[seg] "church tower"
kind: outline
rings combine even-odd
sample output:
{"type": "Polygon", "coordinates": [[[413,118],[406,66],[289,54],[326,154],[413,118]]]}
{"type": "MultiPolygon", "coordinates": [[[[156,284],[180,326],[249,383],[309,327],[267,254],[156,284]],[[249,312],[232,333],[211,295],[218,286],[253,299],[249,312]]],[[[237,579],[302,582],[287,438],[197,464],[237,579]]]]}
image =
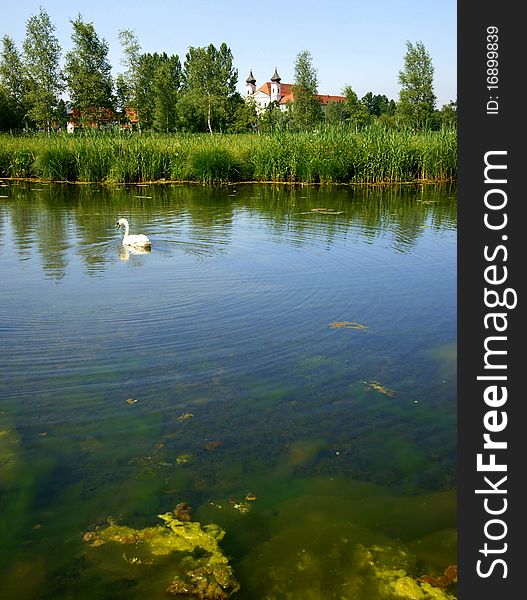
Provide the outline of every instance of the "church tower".
{"type": "Polygon", "coordinates": [[[277,103],[280,99],[281,93],[281,84],[280,86],[281,79],[277,72],[276,66],[274,73],[271,79],[271,87],[270,100],[271,102],[276,101],[277,103]]]}
{"type": "Polygon", "coordinates": [[[256,89],[256,80],[254,77],[251,68],[249,75],[246,80],[246,95],[252,95],[255,93],[256,89]]]}

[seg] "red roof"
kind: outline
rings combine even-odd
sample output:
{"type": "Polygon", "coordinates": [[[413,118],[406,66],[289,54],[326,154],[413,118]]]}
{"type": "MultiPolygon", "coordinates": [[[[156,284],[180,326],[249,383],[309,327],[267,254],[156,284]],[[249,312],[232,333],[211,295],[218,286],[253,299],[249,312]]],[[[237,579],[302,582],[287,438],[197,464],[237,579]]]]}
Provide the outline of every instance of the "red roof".
{"type": "MultiPolygon", "coordinates": [[[[282,83],[280,86],[281,95],[279,100],[279,104],[285,104],[289,102],[294,102],[294,95],[293,90],[294,84],[282,83]]],[[[345,96],[329,95],[322,95],[318,94],[317,97],[322,105],[327,105],[330,100],[340,103],[345,101],[345,96]]],[[[261,91],[270,96],[271,94],[271,82],[266,82],[259,87],[257,91],[261,91]]]]}
{"type": "Polygon", "coordinates": [[[328,101],[333,101],[339,103],[344,102],[346,98],[344,97],[346,96],[332,95],[317,95],[317,99],[318,97],[322,105],[326,105],[330,102],[328,101]]]}

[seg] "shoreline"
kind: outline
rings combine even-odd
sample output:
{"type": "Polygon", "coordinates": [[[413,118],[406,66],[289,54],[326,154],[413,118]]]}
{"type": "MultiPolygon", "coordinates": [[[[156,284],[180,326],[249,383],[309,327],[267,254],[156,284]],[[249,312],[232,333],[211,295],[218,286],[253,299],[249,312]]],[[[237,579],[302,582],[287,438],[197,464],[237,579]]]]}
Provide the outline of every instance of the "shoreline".
{"type": "Polygon", "coordinates": [[[134,185],[138,186],[155,185],[182,185],[221,186],[229,187],[239,185],[267,185],[309,187],[383,187],[398,186],[427,185],[437,185],[457,182],[457,177],[441,179],[420,179],[405,181],[354,182],[313,182],[291,181],[255,180],[233,181],[215,181],[179,180],[154,180],[119,182],[114,182],[101,180],[87,181],[56,180],[33,177],[0,177],[0,181],[31,182],[38,183],[70,185],[101,185],[111,187],[134,185]]]}

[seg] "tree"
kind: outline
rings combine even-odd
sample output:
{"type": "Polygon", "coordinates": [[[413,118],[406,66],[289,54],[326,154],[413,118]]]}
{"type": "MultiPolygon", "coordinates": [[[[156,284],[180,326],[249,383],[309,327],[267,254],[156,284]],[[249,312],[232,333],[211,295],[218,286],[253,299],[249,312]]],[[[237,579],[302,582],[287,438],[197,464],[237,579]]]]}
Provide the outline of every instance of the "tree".
{"type": "Polygon", "coordinates": [[[346,86],[343,91],[345,97],[344,108],[347,122],[351,124],[356,130],[364,126],[368,121],[368,111],[364,104],[359,100],[357,95],[351,87],[352,86],[346,86]]]}
{"type": "Polygon", "coordinates": [[[118,75],[116,79],[117,94],[120,108],[131,107],[137,109],[137,100],[139,84],[139,69],[141,57],[140,51],[141,49],[138,38],[132,30],[126,29],[119,31],[118,35],[123,51],[124,57],[121,62],[126,69],[124,73],[118,75]]]}
{"type": "Polygon", "coordinates": [[[178,99],[182,74],[180,61],[177,55],[168,57],[165,53],[160,58],[156,68],[152,86],[153,104],[153,127],[158,131],[163,131],[168,132],[176,130],[177,126],[177,116],[176,107],[178,99]]]}
{"type": "Polygon", "coordinates": [[[140,128],[154,128],[160,131],[174,131],[177,126],[177,104],[181,87],[182,75],[181,63],[177,55],[169,56],[165,53],[144,53],[139,56],[136,68],[134,88],[134,96],[130,98],[129,105],[136,109],[139,120],[140,128]]]}
{"type": "Polygon", "coordinates": [[[248,131],[253,132],[257,130],[258,124],[258,113],[256,107],[256,102],[253,95],[243,98],[238,95],[235,98],[235,112],[233,120],[232,129],[236,132],[246,132],[248,131]]]}
{"type": "Polygon", "coordinates": [[[23,44],[25,67],[27,78],[27,90],[25,95],[28,106],[27,115],[40,128],[44,128],[49,132],[56,120],[60,94],[64,87],[62,75],[59,65],[61,50],[58,40],[54,34],[56,28],[43,8],[40,8],[40,13],[29,18],[26,24],[26,36],[23,44]]]}
{"type": "Polygon", "coordinates": [[[329,100],[325,112],[324,116],[326,121],[331,124],[338,124],[344,121],[346,115],[344,103],[340,102],[337,102],[333,100],[329,100]]]}
{"type": "Polygon", "coordinates": [[[442,126],[446,128],[451,128],[457,125],[457,101],[450,101],[449,103],[442,106],[441,112],[441,116],[442,126]]]}
{"type": "Polygon", "coordinates": [[[295,82],[293,86],[294,103],[292,109],[292,116],[295,127],[301,130],[309,129],[322,119],[323,114],[319,99],[317,97],[318,89],[317,72],[313,65],[312,55],[309,51],[305,50],[297,55],[295,63],[295,82]]]}
{"type": "Polygon", "coordinates": [[[233,54],[226,44],[222,43],[218,50],[211,44],[207,47],[190,47],[184,65],[184,86],[188,105],[192,105],[198,117],[205,117],[208,131],[213,134],[213,127],[225,127],[228,110],[229,99],[237,92],[235,88],[239,74],[233,67],[233,54]]]}
{"type": "Polygon", "coordinates": [[[95,31],[93,24],[84,22],[80,14],[71,22],[73,26],[72,40],[74,45],[72,50],[66,54],[66,62],[65,67],[66,79],[73,105],[80,112],[81,120],[86,120],[90,122],[104,120],[107,113],[104,109],[113,109],[113,104],[111,66],[108,61],[107,57],[109,49],[107,42],[99,37],[95,31]]]}
{"type": "Polygon", "coordinates": [[[23,128],[25,113],[25,95],[26,87],[24,79],[24,69],[21,57],[17,49],[13,40],[8,36],[4,36],[2,40],[2,52],[0,58],[0,86],[2,89],[4,119],[2,127],[6,130],[23,128]]]}
{"type": "Polygon", "coordinates": [[[407,50],[404,59],[404,69],[399,72],[399,82],[401,86],[398,108],[398,113],[413,126],[419,129],[426,127],[434,112],[436,99],[433,88],[434,68],[431,59],[422,42],[418,42],[414,45],[407,40],[406,45],[407,50]]]}
{"type": "Polygon", "coordinates": [[[361,103],[366,107],[369,115],[379,117],[384,114],[387,115],[393,115],[395,108],[395,103],[392,99],[391,101],[384,95],[375,95],[371,92],[369,92],[361,99],[361,103]]]}

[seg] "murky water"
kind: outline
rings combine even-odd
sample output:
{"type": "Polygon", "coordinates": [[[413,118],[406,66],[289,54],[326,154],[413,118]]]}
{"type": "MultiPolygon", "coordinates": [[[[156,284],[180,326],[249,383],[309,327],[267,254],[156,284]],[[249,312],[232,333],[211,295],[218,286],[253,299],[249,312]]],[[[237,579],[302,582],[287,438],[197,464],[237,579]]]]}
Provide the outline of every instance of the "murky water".
{"type": "Polygon", "coordinates": [[[187,501],[197,522],[220,524],[227,532],[221,544],[241,586],[236,599],[363,600],[386,597],[363,566],[382,550],[411,576],[438,575],[455,562],[456,292],[456,206],[453,186],[379,188],[122,186],[117,188],[0,182],[0,491],[0,596],[7,599],[164,598],[166,581],[153,569],[97,563],[83,535],[110,519],[137,528],[155,525],[159,514],[187,501]],[[129,218],[132,232],[148,234],[154,246],[149,254],[124,249],[114,225],[118,217],[129,218]]]}

